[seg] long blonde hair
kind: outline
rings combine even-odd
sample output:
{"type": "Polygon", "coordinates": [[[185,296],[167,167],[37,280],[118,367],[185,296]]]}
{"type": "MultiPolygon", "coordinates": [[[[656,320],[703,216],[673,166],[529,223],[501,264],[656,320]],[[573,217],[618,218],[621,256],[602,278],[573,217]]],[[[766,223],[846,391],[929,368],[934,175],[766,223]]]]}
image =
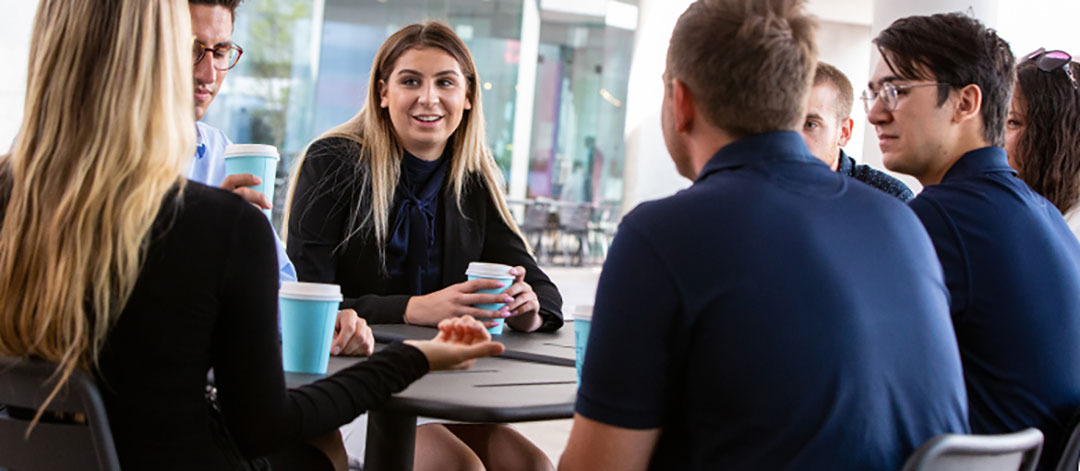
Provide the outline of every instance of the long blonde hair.
{"type": "Polygon", "coordinates": [[[0,231],[0,355],[37,357],[58,363],[59,381],[46,402],[50,401],[76,368],[90,370],[95,366],[108,332],[131,295],[140,270],[148,234],[170,188],[184,181],[179,175],[194,152],[190,16],[186,0],[41,0],[34,22],[25,104],[25,115],[11,153],[0,160],[1,189],[9,196],[0,231]]]}
{"type": "MultiPolygon", "coordinates": [[[[358,204],[350,220],[349,232],[342,244],[365,228],[373,231],[381,256],[384,252],[394,195],[399,180],[403,150],[395,134],[388,110],[380,107],[379,81],[388,82],[397,60],[409,50],[420,48],[437,48],[447,53],[458,62],[466,79],[466,96],[473,108],[465,111],[461,122],[449,139],[453,144],[447,182],[460,211],[464,189],[469,179],[478,177],[502,216],[503,221],[521,238],[520,232],[509,210],[502,192],[504,184],[502,174],[487,146],[479,80],[473,58],[465,45],[449,26],[433,21],[407,26],[396,32],[383,43],[374,59],[369,79],[366,101],[360,112],[348,121],[325,132],[317,140],[332,137],[344,138],[355,142],[361,152],[357,167],[363,171],[361,198],[370,204],[358,204]]],[[[306,150],[293,173],[284,225],[287,231],[295,185],[306,154],[306,150]]]]}

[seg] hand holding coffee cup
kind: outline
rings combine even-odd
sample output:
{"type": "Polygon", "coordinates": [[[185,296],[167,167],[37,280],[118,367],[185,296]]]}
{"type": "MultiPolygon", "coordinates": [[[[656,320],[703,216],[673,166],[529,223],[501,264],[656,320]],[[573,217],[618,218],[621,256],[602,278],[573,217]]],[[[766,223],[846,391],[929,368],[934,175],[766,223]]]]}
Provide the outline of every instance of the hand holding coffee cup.
{"type": "Polygon", "coordinates": [[[485,329],[483,324],[470,316],[466,315],[462,317],[441,320],[438,325],[439,333],[431,341],[420,341],[408,340],[404,342],[418,348],[427,358],[432,371],[455,369],[465,369],[471,366],[477,358],[502,354],[505,349],[504,344],[491,341],[491,336],[485,329]]]}
{"type": "Polygon", "coordinates": [[[516,330],[524,332],[531,332],[536,330],[542,325],[543,321],[539,314],[540,307],[538,297],[530,285],[524,281],[526,270],[522,265],[511,268],[510,272],[514,277],[513,285],[502,293],[513,298],[512,302],[508,304],[510,318],[505,319],[507,323],[516,330]]]}
{"type": "Polygon", "coordinates": [[[239,195],[252,204],[264,210],[272,209],[272,204],[267,196],[251,188],[262,184],[262,179],[254,175],[248,174],[227,175],[219,187],[239,195]]]}
{"type": "Polygon", "coordinates": [[[275,146],[256,144],[232,144],[226,147],[224,158],[227,176],[226,180],[222,183],[222,187],[238,193],[250,202],[262,208],[265,214],[269,217],[271,204],[273,197],[277,167],[280,156],[275,146]]]}
{"type": "MultiPolygon", "coordinates": [[[[513,298],[500,293],[512,284],[512,276],[504,280],[484,279],[476,279],[452,285],[438,291],[420,296],[412,296],[407,303],[404,320],[408,324],[435,326],[443,319],[460,317],[468,315],[480,319],[504,318],[510,316],[509,309],[505,304],[513,302],[513,298]],[[494,312],[480,308],[476,305],[496,305],[504,306],[494,312]]],[[[495,326],[495,322],[489,321],[484,323],[489,327],[495,326]]]]}

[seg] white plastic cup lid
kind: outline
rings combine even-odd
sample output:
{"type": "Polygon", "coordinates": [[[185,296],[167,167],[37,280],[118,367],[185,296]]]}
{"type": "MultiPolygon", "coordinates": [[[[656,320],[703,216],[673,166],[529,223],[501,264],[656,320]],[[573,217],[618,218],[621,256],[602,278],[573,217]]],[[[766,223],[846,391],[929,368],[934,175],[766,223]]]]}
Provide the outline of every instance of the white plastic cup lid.
{"type": "Polygon", "coordinates": [[[466,275],[479,277],[500,278],[514,278],[509,272],[513,268],[504,264],[476,262],[471,262],[467,268],[466,275]]]}
{"type": "Polygon", "coordinates": [[[257,144],[231,144],[226,147],[225,154],[225,158],[245,156],[262,156],[271,157],[276,160],[280,160],[280,155],[275,147],[271,145],[257,144]]]}
{"type": "Polygon", "coordinates": [[[333,284],[298,282],[283,282],[279,291],[279,297],[301,300],[324,301],[333,301],[340,302],[344,299],[339,285],[333,284]]]}
{"type": "Polygon", "coordinates": [[[574,311],[573,316],[575,320],[581,319],[579,320],[591,321],[593,316],[593,305],[577,305],[574,311]]]}

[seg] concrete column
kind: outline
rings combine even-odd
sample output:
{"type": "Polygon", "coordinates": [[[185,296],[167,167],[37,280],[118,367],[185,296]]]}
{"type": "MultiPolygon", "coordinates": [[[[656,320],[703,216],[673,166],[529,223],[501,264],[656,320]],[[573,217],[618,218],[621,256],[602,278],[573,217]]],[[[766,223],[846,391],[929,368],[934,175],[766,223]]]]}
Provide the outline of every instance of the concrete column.
{"type": "Polygon", "coordinates": [[[534,109],[539,39],[540,39],[540,16],[537,0],[524,0],[523,8],[516,95],[509,189],[509,199],[526,199],[527,181],[529,165],[530,142],[534,109]]]}
{"type": "Polygon", "coordinates": [[[626,156],[624,180],[623,209],[624,213],[642,201],[667,196],[689,185],[689,181],[678,175],[666,149],[660,125],[660,112],[663,95],[662,75],[665,69],[666,55],[671,33],[678,18],[691,2],[690,0],[640,0],[639,5],[639,19],[635,37],[628,86],[627,111],[625,128],[626,144],[626,156]]]}

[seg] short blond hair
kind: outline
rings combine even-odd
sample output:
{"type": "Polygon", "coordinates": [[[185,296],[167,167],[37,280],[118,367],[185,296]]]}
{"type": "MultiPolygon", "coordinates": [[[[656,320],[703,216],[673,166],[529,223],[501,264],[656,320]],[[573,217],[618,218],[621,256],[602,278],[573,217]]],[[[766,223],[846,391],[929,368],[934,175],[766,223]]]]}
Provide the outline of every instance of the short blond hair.
{"type": "Polygon", "coordinates": [[[806,101],[817,56],[815,41],[816,22],[805,13],[804,0],[697,0],[679,18],[670,41],[667,59],[667,80],[677,78],[688,87],[710,123],[737,138],[777,130],[792,130],[799,127],[805,116],[806,101]]]}
{"type": "Polygon", "coordinates": [[[836,93],[837,102],[835,107],[836,113],[836,118],[841,121],[850,118],[854,99],[854,95],[853,88],[848,78],[837,68],[827,63],[822,62],[818,62],[814,75],[813,86],[816,87],[825,84],[831,85],[836,93]]]}

